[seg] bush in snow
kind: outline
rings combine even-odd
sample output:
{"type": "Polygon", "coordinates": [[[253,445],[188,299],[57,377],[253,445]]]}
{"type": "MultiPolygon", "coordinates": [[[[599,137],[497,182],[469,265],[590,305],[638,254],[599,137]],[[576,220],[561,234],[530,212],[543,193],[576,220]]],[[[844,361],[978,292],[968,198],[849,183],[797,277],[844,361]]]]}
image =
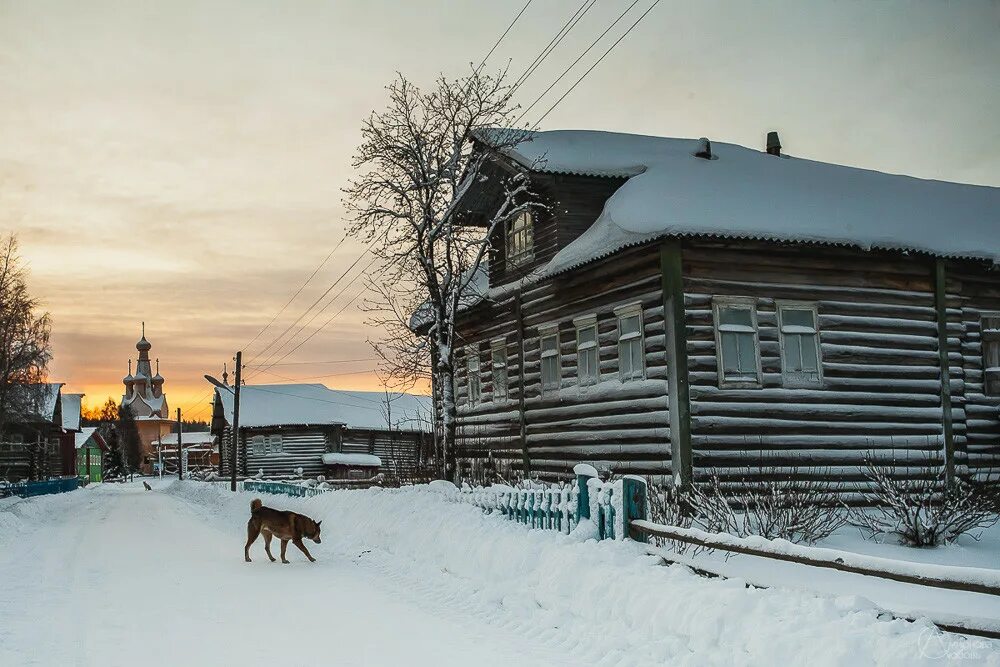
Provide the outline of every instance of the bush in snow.
{"type": "Polygon", "coordinates": [[[846,523],[847,517],[842,504],[828,483],[819,479],[805,480],[800,477],[797,470],[793,468],[780,478],[768,477],[774,470],[765,470],[763,463],[756,467],[747,467],[739,472],[736,482],[726,483],[714,472],[702,483],[693,485],[686,501],[690,507],[694,522],[707,531],[731,534],[742,537],[755,535],[770,539],[780,538],[796,543],[812,543],[827,537],[846,523]]]}
{"type": "MultiPolygon", "coordinates": [[[[686,528],[692,525],[692,509],[688,501],[689,496],[683,493],[675,486],[668,484],[656,484],[651,476],[646,478],[649,520],[658,524],[686,528]]],[[[694,546],[687,543],[654,536],[650,538],[656,546],[668,548],[677,553],[684,553],[694,546]]]]}
{"type": "Polygon", "coordinates": [[[997,523],[1000,509],[1000,492],[995,480],[971,480],[957,479],[951,484],[946,484],[944,468],[929,454],[925,460],[926,473],[919,479],[909,478],[901,479],[894,474],[897,467],[894,462],[880,461],[870,455],[866,458],[866,476],[874,488],[871,497],[873,507],[852,509],[849,521],[873,537],[880,535],[895,535],[901,544],[916,547],[934,546],[952,542],[961,535],[989,527],[997,523]]]}

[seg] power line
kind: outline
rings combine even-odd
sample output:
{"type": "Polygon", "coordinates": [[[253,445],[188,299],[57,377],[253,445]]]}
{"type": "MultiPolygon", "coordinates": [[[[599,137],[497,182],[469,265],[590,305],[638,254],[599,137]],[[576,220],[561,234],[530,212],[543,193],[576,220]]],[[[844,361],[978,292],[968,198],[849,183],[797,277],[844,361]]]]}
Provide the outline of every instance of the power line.
{"type": "Polygon", "coordinates": [[[530,111],[543,98],[578,64],[614,27],[623,18],[638,4],[639,0],[634,0],[583,52],[526,108],[514,122],[515,127],[530,111]]]}
{"type": "Polygon", "coordinates": [[[533,0],[528,0],[505,30],[493,45],[484,57],[476,71],[481,70],[489,58],[531,4],[533,0]]]}
{"type": "MultiPolygon", "coordinates": [[[[329,364],[350,363],[368,361],[377,361],[379,358],[360,358],[356,359],[339,360],[317,361],[305,361],[278,363],[272,364],[268,367],[296,365],[318,365],[329,364]]],[[[256,368],[263,367],[263,364],[255,366],[244,364],[244,368],[256,368]]]]}
{"type": "Polygon", "coordinates": [[[596,62],[592,64],[570,88],[534,123],[533,127],[538,127],[543,120],[554,110],[556,106],[578,86],[590,72],[600,64],[605,58],[625,37],[629,35],[636,26],[659,4],[660,0],[655,0],[650,6],[605,52],[596,62]]]}
{"type": "Polygon", "coordinates": [[[305,340],[298,344],[290,351],[275,359],[272,363],[267,363],[278,354],[308,327],[318,316],[324,312],[360,278],[367,273],[368,269],[379,259],[374,256],[371,261],[358,273],[336,294],[332,297],[306,322],[291,336],[287,339],[263,361],[260,365],[268,369],[275,363],[282,361],[301,346],[304,342],[312,338],[313,335],[324,327],[321,327],[308,336],[305,340]]]}
{"type": "Polygon", "coordinates": [[[509,92],[508,95],[512,95],[531,75],[541,64],[576,24],[579,20],[596,2],[596,0],[584,0],[582,4],[577,9],[567,20],[556,34],[535,58],[525,71],[516,79],[509,92]]]}
{"type": "MultiPolygon", "coordinates": [[[[297,319],[293,322],[281,333],[251,359],[251,361],[258,358],[274,345],[277,341],[281,339],[293,328],[319,303],[336,287],[339,283],[360,261],[370,251],[367,247],[335,281],[307,308],[301,313],[297,319]]],[[[268,358],[274,354],[273,352],[268,358]]]]}
{"type": "Polygon", "coordinates": [[[276,320],[299,295],[317,274],[344,242],[347,238],[346,233],[341,239],[315,269],[310,275],[265,326],[255,334],[253,338],[244,345],[242,349],[248,349],[276,320]]]}

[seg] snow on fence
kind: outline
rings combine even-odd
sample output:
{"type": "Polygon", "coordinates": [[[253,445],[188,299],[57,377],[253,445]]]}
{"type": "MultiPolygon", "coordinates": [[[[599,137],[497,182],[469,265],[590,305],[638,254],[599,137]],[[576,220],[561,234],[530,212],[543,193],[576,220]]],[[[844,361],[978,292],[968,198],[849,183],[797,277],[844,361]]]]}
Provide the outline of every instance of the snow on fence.
{"type": "Polygon", "coordinates": [[[28,497],[73,491],[79,488],[80,480],[74,476],[62,478],[31,482],[25,481],[13,483],[0,483],[0,498],[11,496],[28,497]]]}
{"type": "Polygon", "coordinates": [[[498,512],[508,519],[538,529],[554,530],[568,534],[585,522],[592,524],[596,539],[623,539],[627,536],[645,542],[645,535],[628,529],[633,519],[646,519],[647,513],[645,481],[638,477],[630,476],[602,483],[595,468],[584,463],[573,468],[578,480],[574,484],[558,483],[545,484],[526,480],[520,487],[496,485],[487,488],[464,485],[459,494],[460,500],[481,508],[487,512],[498,512]]]}
{"type": "Polygon", "coordinates": [[[280,495],[285,495],[297,497],[310,497],[323,494],[333,488],[312,487],[301,485],[282,482],[277,482],[253,480],[245,480],[240,483],[243,491],[248,491],[280,495]]]}

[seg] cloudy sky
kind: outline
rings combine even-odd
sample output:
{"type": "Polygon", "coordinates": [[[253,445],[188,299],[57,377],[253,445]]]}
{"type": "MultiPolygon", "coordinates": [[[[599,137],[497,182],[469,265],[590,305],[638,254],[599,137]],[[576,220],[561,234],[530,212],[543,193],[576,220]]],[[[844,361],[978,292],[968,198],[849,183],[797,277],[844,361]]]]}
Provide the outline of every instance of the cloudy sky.
{"type": "MultiPolygon", "coordinates": [[[[214,373],[275,314],[342,237],[345,224],[339,189],[346,183],[361,118],[384,101],[384,86],[398,70],[420,83],[440,72],[455,75],[482,58],[524,1],[206,1],[0,0],[0,231],[17,231],[32,272],[32,287],[54,317],[54,378],[87,395],[92,404],[118,393],[143,319],[173,405],[203,412],[204,372],[214,373]]],[[[663,1],[546,119],[543,128],[593,128],[672,136],[692,136],[762,147],[766,130],[779,129],[785,150],[797,156],[937,179],[1000,186],[1000,1],[939,2],[687,2],[663,1]]],[[[366,339],[378,336],[353,302],[361,283],[355,283],[312,324],[313,329],[346,305],[344,312],[285,361],[254,380],[314,377],[334,388],[376,388],[366,339]]],[[[488,63],[521,72],[579,6],[581,0],[534,0],[488,63]]],[[[632,0],[599,0],[522,88],[519,101],[528,105],[632,0]]],[[[248,350],[249,359],[294,320],[361,252],[348,240],[279,320],[248,350]]],[[[538,108],[547,108],[579,74],[572,73],[538,108]]],[[[629,17],[637,17],[653,0],[640,0],[629,17]]]]}

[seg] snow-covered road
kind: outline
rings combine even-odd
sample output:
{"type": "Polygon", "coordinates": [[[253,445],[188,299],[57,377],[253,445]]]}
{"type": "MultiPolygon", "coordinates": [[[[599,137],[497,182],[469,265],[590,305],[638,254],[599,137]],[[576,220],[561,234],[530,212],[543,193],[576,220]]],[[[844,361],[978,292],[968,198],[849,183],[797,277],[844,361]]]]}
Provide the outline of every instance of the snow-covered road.
{"type": "Polygon", "coordinates": [[[806,590],[746,588],[739,579],[707,580],[682,567],[662,567],[636,543],[586,540],[586,531],[569,536],[527,528],[482,512],[435,488],[330,492],[306,499],[266,496],[267,505],[297,510],[323,520],[323,544],[308,546],[319,561],[312,565],[290,547],[290,565],[268,562],[258,541],[250,565],[241,559],[251,493],[232,494],[221,485],[163,480],[148,493],[139,485],[105,485],[56,496],[0,500],[0,665],[307,665],[562,666],[644,667],[650,665],[798,665],[823,666],[976,664],[1000,667],[1000,643],[940,634],[930,623],[895,620],[859,595],[817,595],[806,590]]]}
{"type": "Polygon", "coordinates": [[[412,597],[393,590],[379,573],[318,545],[309,547],[319,562],[310,565],[290,544],[288,565],[270,563],[263,552],[263,539],[255,545],[253,564],[242,562],[245,522],[225,531],[207,522],[179,497],[134,486],[103,488],[24,502],[45,504],[50,514],[38,528],[3,546],[0,556],[0,665],[266,665],[487,665],[552,664],[553,655],[486,623],[457,630],[454,619],[441,617],[412,597]]]}

